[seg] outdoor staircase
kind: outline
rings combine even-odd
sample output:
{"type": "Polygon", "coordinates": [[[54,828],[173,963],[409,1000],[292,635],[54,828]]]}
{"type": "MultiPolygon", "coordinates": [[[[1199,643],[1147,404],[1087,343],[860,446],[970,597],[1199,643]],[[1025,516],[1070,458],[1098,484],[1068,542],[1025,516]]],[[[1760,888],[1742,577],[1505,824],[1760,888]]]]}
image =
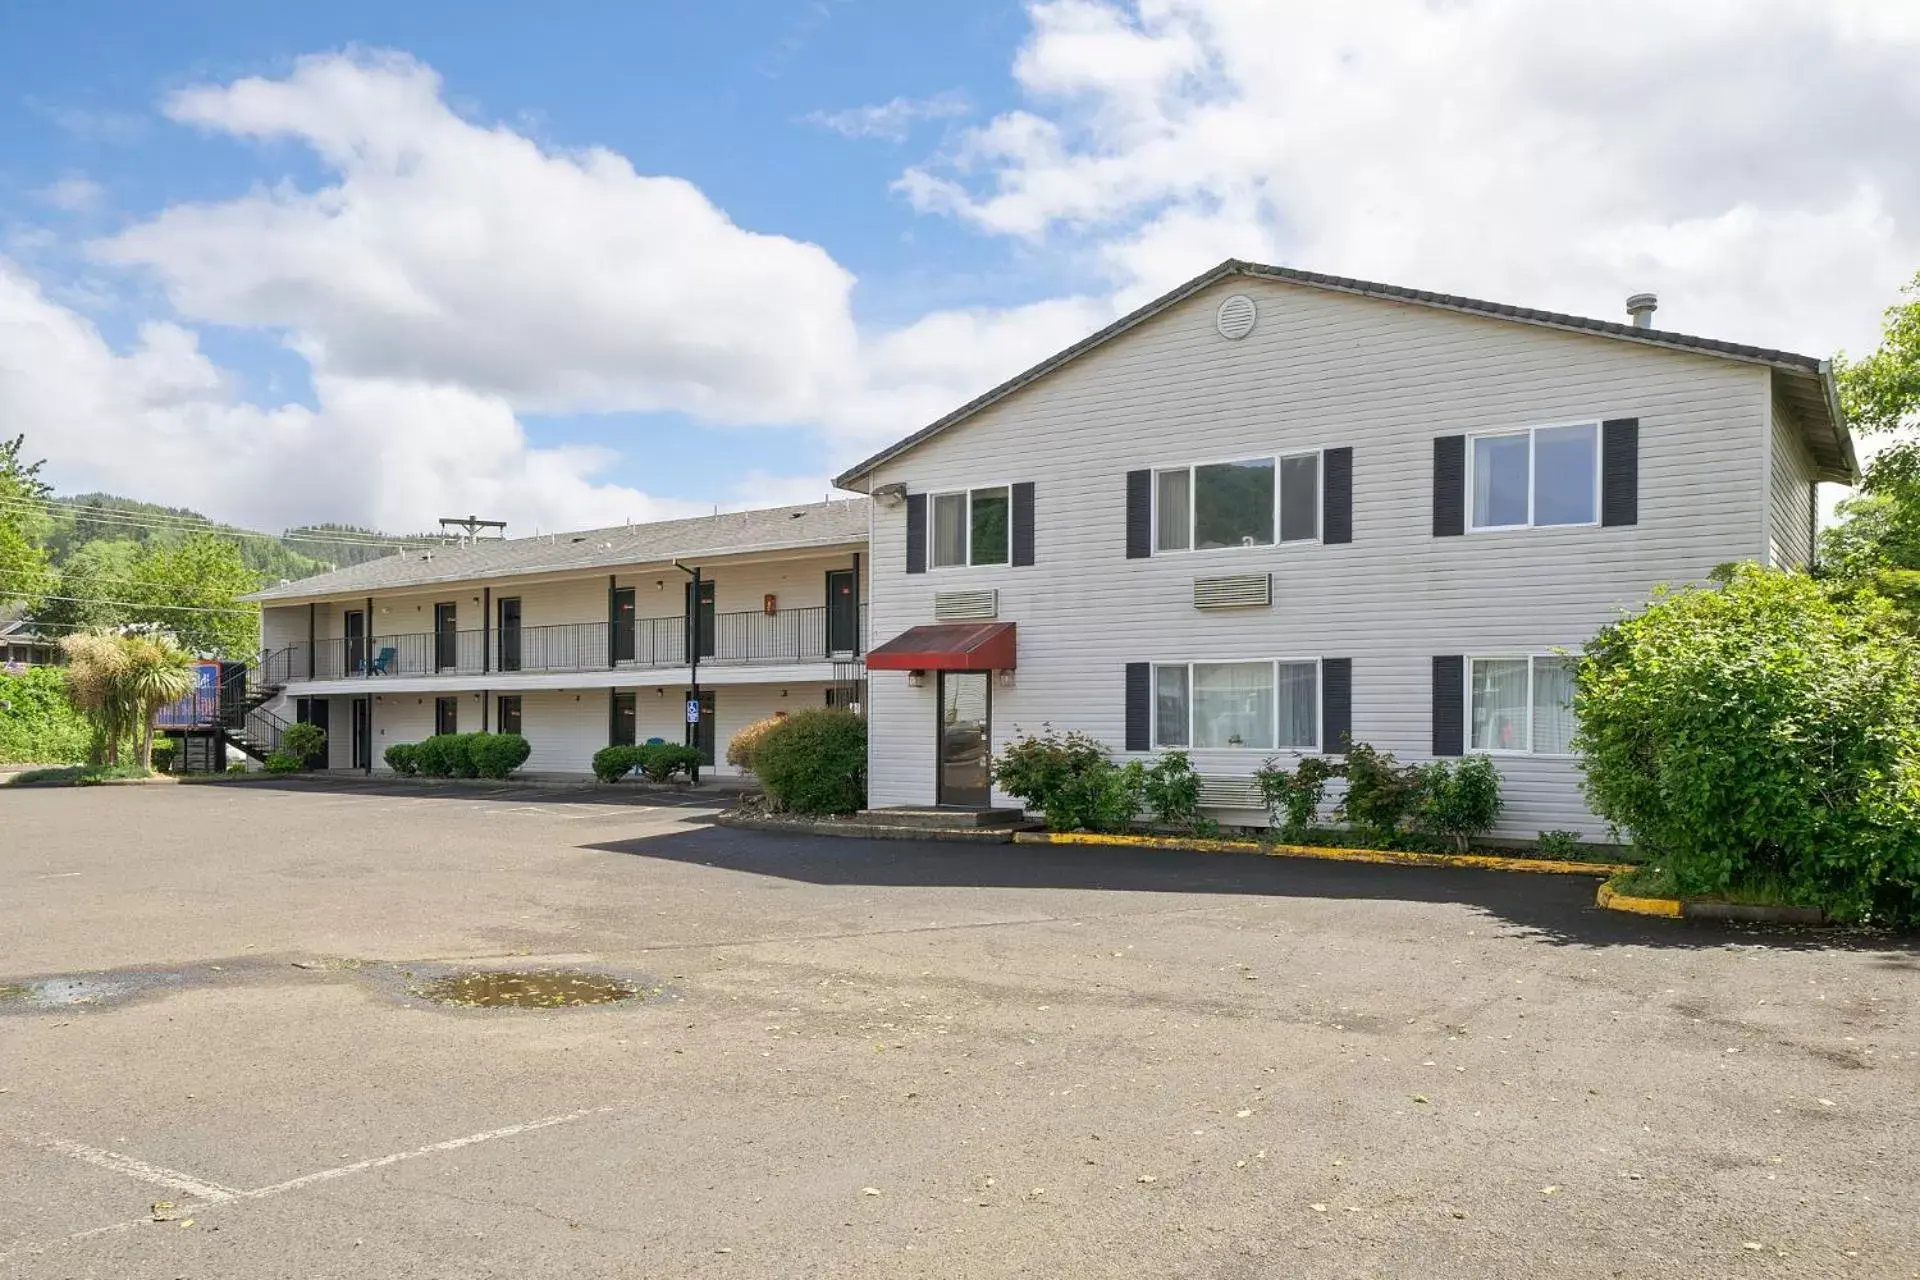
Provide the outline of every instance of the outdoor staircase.
{"type": "Polygon", "coordinates": [[[286,670],[289,650],[267,651],[230,673],[224,680],[220,705],[222,709],[219,728],[225,741],[248,756],[262,762],[279,747],[284,732],[292,726],[285,720],[265,707],[284,690],[286,670]]]}

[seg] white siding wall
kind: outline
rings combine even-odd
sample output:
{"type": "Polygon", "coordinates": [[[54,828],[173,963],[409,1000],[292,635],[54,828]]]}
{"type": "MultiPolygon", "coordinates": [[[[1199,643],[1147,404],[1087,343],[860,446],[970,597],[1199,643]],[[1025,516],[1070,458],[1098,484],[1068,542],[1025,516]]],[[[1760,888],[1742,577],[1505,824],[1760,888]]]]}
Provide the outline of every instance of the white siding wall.
{"type": "MultiPolygon", "coordinates": [[[[1653,584],[1703,579],[1718,562],[1764,555],[1769,378],[1762,368],[1505,322],[1241,279],[1196,296],[882,468],[872,483],[905,482],[913,492],[1019,480],[1036,483],[1036,566],[904,573],[905,507],[875,507],[873,643],[930,620],[936,590],[998,587],[1001,619],[1019,624],[1017,686],[994,689],[994,750],[1018,730],[1084,728],[1118,749],[1124,742],[1124,665],[1130,661],[1314,655],[1353,659],[1353,735],[1410,761],[1430,755],[1432,655],[1535,653],[1580,645],[1621,606],[1642,602],[1653,584]],[[1639,523],[1636,527],[1543,529],[1437,538],[1431,535],[1432,440],[1437,436],[1615,417],[1640,419],[1639,523]],[[1125,559],[1125,474],[1127,470],[1343,445],[1354,447],[1354,541],[1349,545],[1299,544],[1125,559]],[[1274,607],[1203,615],[1190,606],[1195,575],[1272,571],[1274,607]],[[1229,343],[1213,327],[1218,301],[1234,291],[1256,298],[1261,316],[1251,337],[1229,343]]],[[[899,672],[872,675],[872,803],[930,803],[934,798],[934,680],[913,691],[899,672]]],[[[1504,757],[1507,835],[1560,827],[1604,834],[1580,798],[1572,760],[1504,757]]],[[[1196,752],[1203,773],[1248,775],[1265,752],[1196,752]]]]}
{"type": "Polygon", "coordinates": [[[265,606],[262,610],[262,646],[267,651],[272,651],[307,642],[308,636],[309,612],[307,605],[283,606],[265,606]]]}
{"type": "Polygon", "coordinates": [[[1781,568],[1806,568],[1814,559],[1814,522],[1816,507],[1816,482],[1813,462],[1801,439],[1791,410],[1780,395],[1772,399],[1768,520],[1768,562],[1781,568]]]}

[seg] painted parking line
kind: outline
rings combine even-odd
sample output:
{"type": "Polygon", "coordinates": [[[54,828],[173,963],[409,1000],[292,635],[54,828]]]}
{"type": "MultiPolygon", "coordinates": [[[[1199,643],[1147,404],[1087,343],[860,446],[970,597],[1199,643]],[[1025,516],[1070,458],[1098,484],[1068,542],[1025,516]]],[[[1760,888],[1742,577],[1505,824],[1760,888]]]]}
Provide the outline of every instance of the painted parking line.
{"type": "Polygon", "coordinates": [[[192,1196],[197,1202],[216,1203],[231,1200],[242,1194],[238,1189],[195,1177],[189,1174],[152,1164],[121,1153],[97,1148],[71,1140],[48,1136],[25,1139],[33,1146],[66,1155],[101,1168],[192,1196]]]}
{"type": "MultiPolygon", "coordinates": [[[[262,1200],[331,1181],[433,1155],[631,1109],[642,1104],[626,1103],[580,1109],[458,1137],[303,1175],[282,1182],[244,1190],[69,1140],[50,1137],[20,1137],[27,1144],[73,1157],[100,1168],[173,1189],[192,1198],[176,1207],[175,1214],[181,1219],[217,1206],[262,1200]]],[[[26,1253],[43,1253],[54,1244],[69,1244],[128,1231],[155,1221],[152,1217],[142,1217],[77,1232],[45,1244],[22,1245],[0,1253],[0,1262],[26,1253]]]]}

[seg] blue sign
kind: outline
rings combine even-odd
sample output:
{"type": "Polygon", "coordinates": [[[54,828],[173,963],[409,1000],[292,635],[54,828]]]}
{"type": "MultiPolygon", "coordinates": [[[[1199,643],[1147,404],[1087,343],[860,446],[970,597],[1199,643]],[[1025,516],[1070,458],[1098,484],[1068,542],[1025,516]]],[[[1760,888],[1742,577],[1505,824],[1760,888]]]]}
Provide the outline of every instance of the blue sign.
{"type": "Polygon", "coordinates": [[[690,725],[697,725],[701,719],[701,702],[697,699],[689,699],[686,703],[686,722],[690,725]]]}
{"type": "Polygon", "coordinates": [[[155,726],[181,728],[207,727],[218,722],[220,710],[221,663],[214,661],[200,661],[193,664],[194,687],[192,692],[175,703],[160,710],[155,717],[155,726]]]}

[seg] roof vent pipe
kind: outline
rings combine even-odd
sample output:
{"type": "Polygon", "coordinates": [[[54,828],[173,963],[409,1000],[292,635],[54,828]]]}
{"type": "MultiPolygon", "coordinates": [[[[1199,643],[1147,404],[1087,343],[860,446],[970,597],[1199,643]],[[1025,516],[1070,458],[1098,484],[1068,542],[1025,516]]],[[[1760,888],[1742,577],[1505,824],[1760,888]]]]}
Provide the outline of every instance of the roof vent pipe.
{"type": "Polygon", "coordinates": [[[1626,299],[1626,308],[1630,316],[1633,327],[1647,329],[1652,327],[1652,316],[1658,305],[1658,299],[1654,293],[1637,293],[1626,299]]]}

